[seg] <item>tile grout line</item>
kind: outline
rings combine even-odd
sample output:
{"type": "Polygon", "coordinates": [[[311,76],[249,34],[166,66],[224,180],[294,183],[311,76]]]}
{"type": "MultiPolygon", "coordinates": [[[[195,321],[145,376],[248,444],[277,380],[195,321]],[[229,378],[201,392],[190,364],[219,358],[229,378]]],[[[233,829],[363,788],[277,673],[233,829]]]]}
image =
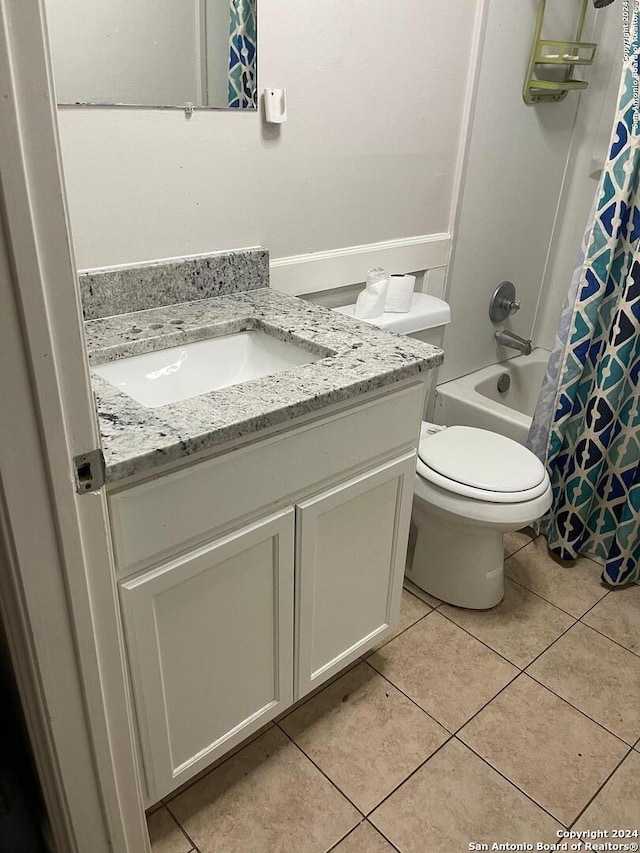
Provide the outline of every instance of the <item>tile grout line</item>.
{"type": "Polygon", "coordinates": [[[526,675],[524,671],[521,670],[511,679],[490,699],[485,703],[452,733],[452,737],[457,737],[465,726],[466,726],[491,704],[496,699],[521,676],[526,675]]]}
{"type": "MultiPolygon", "coordinates": [[[[307,696],[303,697],[290,708],[284,711],[274,719],[274,725],[278,725],[281,719],[283,720],[320,694],[323,690],[336,682],[350,671],[359,665],[368,662],[368,658],[375,654],[427,617],[437,608],[428,604],[403,586],[403,590],[430,609],[399,632],[383,642],[375,648],[363,653],[363,655],[348,665],[342,670],[312,691],[307,696]]],[[[440,602],[439,606],[444,602],[440,602]]]]}
{"type": "Polygon", "coordinates": [[[368,821],[368,818],[364,817],[361,822],[347,833],[334,845],[325,852],[328,853],[333,853],[341,843],[351,836],[361,826],[365,824],[371,827],[373,831],[379,833],[389,844],[395,853],[400,853],[397,847],[376,827],[368,821]]]}
{"type": "MultiPolygon", "coordinates": [[[[557,821],[562,825],[564,825],[557,817],[553,815],[531,797],[527,793],[521,789],[511,780],[502,773],[474,750],[467,744],[458,737],[463,728],[477,716],[516,680],[521,675],[525,675],[532,680],[539,684],[541,687],[549,692],[571,707],[583,716],[605,731],[610,734],[626,746],[628,751],[612,773],[599,788],[594,797],[596,796],[608,780],[612,776],[634,748],[633,746],[630,746],[617,735],[615,733],[611,732],[598,722],[594,720],[582,711],[574,706],[563,697],[559,696],[553,691],[545,685],[539,682],[525,670],[541,657],[566,634],[581,621],[581,618],[576,618],[571,614],[567,614],[575,621],[566,629],[548,646],[543,650],[531,661],[527,664],[525,668],[521,668],[511,662],[498,652],[497,652],[485,643],[482,644],[493,651],[505,660],[515,666],[519,671],[517,675],[512,679],[499,691],[464,723],[453,733],[453,737],[468,748],[489,766],[493,769],[515,788],[550,815],[553,819],[557,821]]],[[[590,611],[596,607],[611,590],[609,590],[605,595],[591,606],[583,615],[587,615],[590,611]]],[[[482,643],[483,642],[468,631],[466,632],[475,639],[482,643]]],[[[448,620],[458,627],[462,627],[452,620],[448,620]]],[[[528,591],[535,595],[538,595],[529,589],[528,591]]],[[[445,613],[441,613],[446,618],[448,618],[445,613]]],[[[438,720],[435,721],[442,725],[438,720]]],[[[394,684],[388,678],[391,684],[394,684]]],[[[588,806],[588,803],[585,807],[585,810],[588,806]]],[[[584,808],[583,810],[580,814],[584,813],[584,808]]],[[[398,689],[396,685],[392,685],[398,689]]],[[[576,821],[580,815],[575,819],[576,821]]],[[[549,602],[547,603],[551,604],[553,603],[549,602]]],[[[466,630],[463,627],[462,630],[466,630]]]]}
{"type": "MultiPolygon", "coordinates": [[[[578,624],[589,629],[593,630],[601,636],[612,642],[620,648],[633,654],[633,652],[590,626],[586,623],[582,623],[581,618],[575,621],[573,625],[565,631],[546,649],[526,666],[523,672],[538,683],[583,714],[602,728],[616,737],[628,746],[629,744],[622,738],[603,724],[592,718],[583,711],[575,706],[565,698],[556,693],[554,690],[538,680],[537,678],[527,671],[535,662],[563,637],[578,624]]],[[[585,612],[585,616],[600,603],[601,599],[585,612]]],[[[635,656],[640,658],[640,655],[635,656]]],[[[633,745],[630,746],[633,750],[633,745]]]]}
{"type": "Polygon", "coordinates": [[[362,824],[366,822],[366,818],[363,816],[363,820],[359,822],[356,826],[351,829],[340,838],[337,842],[327,849],[325,853],[331,853],[336,850],[337,847],[359,828],[362,824]]]}
{"type": "Polygon", "coordinates": [[[635,748],[617,734],[600,722],[579,708],[570,701],[558,693],[553,689],[527,671],[523,671],[522,674],[528,676],[529,678],[561,700],[609,734],[614,737],[630,749],[635,748]]]}
{"type": "MultiPolygon", "coordinates": [[[[339,787],[327,775],[305,751],[282,729],[283,732],[308,760],[312,762],[316,767],[331,783],[339,792],[343,796],[352,804],[363,817],[363,821],[368,819],[370,815],[423,766],[438,752],[448,743],[454,738],[453,734],[427,712],[419,705],[392,682],[364,660],[363,663],[367,663],[372,671],[380,676],[388,683],[404,696],[423,713],[431,719],[445,731],[448,736],[442,744],[441,744],[388,793],[366,814],[361,811],[339,787]]],[[[426,614],[421,618],[425,618],[430,614],[426,614]]],[[[277,724],[278,728],[282,728],[277,724]]],[[[350,832],[356,828],[354,827],[350,832]]]]}
{"type": "Polygon", "coordinates": [[[431,608],[428,612],[419,617],[397,634],[382,642],[380,646],[363,653],[363,655],[341,670],[334,676],[310,692],[307,696],[303,697],[290,708],[284,711],[274,719],[274,725],[279,726],[279,722],[294,713],[323,692],[323,690],[335,683],[352,670],[361,664],[367,662],[369,657],[375,654],[387,645],[392,642],[430,614],[435,609],[428,605],[408,590],[402,589],[426,606],[431,608]]]}
{"type": "MultiPolygon", "coordinates": [[[[576,616],[552,601],[546,598],[539,593],[531,589],[521,582],[505,573],[504,577],[534,595],[569,616],[575,620],[580,620],[582,616],[576,616]]],[[[605,599],[613,590],[609,589],[604,592],[604,594],[598,600],[585,611],[584,615],[605,599]]]]}
{"type": "MultiPolygon", "coordinates": [[[[513,554],[509,554],[509,557],[532,544],[538,539],[542,537],[547,544],[548,552],[552,555],[552,559],[558,562],[559,565],[566,565],[569,563],[575,563],[580,559],[588,560],[588,561],[596,566],[601,570],[605,567],[600,563],[598,561],[586,554],[579,554],[575,560],[562,560],[554,555],[552,551],[548,547],[548,538],[545,533],[540,532],[529,542],[517,549],[513,554]]],[[[509,558],[506,556],[505,561],[509,558]]]]}
{"type": "MultiPolygon", "coordinates": [[[[612,732],[599,722],[574,705],[528,673],[525,669],[520,669],[510,661],[506,661],[517,668],[518,672],[493,696],[489,699],[476,711],[456,729],[452,732],[439,720],[426,710],[407,694],[396,684],[389,678],[369,664],[372,669],[418,708],[451,735],[449,740],[453,738],[460,739],[457,737],[461,730],[484,710],[503,692],[514,683],[516,679],[523,675],[526,676],[577,712],[588,719],[595,725],[602,729],[622,743],[630,750],[635,749],[618,735],[612,732]]],[[[532,660],[530,665],[549,650],[550,646],[542,651],[537,657],[532,660]]],[[[577,619],[575,623],[556,639],[558,639],[574,627],[577,623],[577,619]]],[[[509,780],[514,787],[518,787],[510,780],[509,780]]],[[[494,650],[487,646],[492,652],[494,650]]],[[[364,663],[369,663],[365,659],[364,663]]],[[[555,644],[556,640],[550,645],[555,644]]]]}
{"type": "MultiPolygon", "coordinates": [[[[517,548],[512,552],[507,555],[504,555],[504,562],[525,548],[530,546],[534,542],[538,539],[541,534],[537,534],[534,538],[517,548]]],[[[504,534],[503,535],[503,542],[504,540],[504,534]]]]}
{"type": "MultiPolygon", "coordinates": [[[[537,802],[511,780],[491,764],[458,736],[464,727],[469,723],[477,716],[516,680],[520,675],[524,675],[537,683],[543,688],[571,707],[583,716],[590,720],[597,726],[613,736],[627,747],[628,751],[607,779],[598,789],[594,797],[596,796],[609,779],[617,770],[622,763],[628,756],[633,748],[630,746],[618,736],[611,732],[599,723],[591,718],[582,711],[574,706],[565,699],[557,694],[545,685],[540,683],[527,672],[526,668],[520,670],[517,676],[504,686],[500,691],[461,726],[455,731],[453,737],[457,740],[465,745],[490,767],[491,767],[525,796],[533,802],[537,802]]],[[[536,656],[527,666],[528,669],[531,665],[541,657],[579,622],[581,621],[573,616],[574,622],[554,640],[551,644],[536,656]]],[[[564,826],[560,820],[549,812],[542,806],[538,802],[536,804],[562,825],[564,826]]],[[[584,615],[589,612],[599,604],[602,599],[599,599],[584,615]]],[[[589,804],[579,813],[582,814],[589,804]]],[[[581,816],[579,814],[575,819],[573,823],[581,816]]]]}
{"type": "MultiPolygon", "coordinates": [[[[583,617],[580,617],[579,621],[584,625],[597,633],[601,636],[610,641],[619,647],[627,651],[637,657],[640,657],[640,652],[636,652],[621,643],[613,638],[602,632],[602,631],[586,622],[582,622],[583,617]]],[[[583,615],[585,616],[595,608],[591,608],[583,615]]]]}
{"type": "Polygon", "coordinates": [[[605,634],[601,631],[585,622],[582,621],[585,617],[601,603],[608,595],[614,591],[613,589],[608,591],[606,595],[591,607],[577,620],[586,627],[589,628],[612,642],[621,648],[624,649],[637,657],[640,657],[640,653],[637,653],[605,634]]]}
{"type": "Polygon", "coordinates": [[[438,725],[445,730],[450,737],[453,736],[453,733],[415,700],[405,692],[388,677],[383,673],[379,671],[366,659],[363,663],[367,664],[374,673],[379,676],[396,690],[423,713],[438,725]]]}
{"type": "MultiPolygon", "coordinates": [[[[478,753],[477,753],[467,744],[463,741],[458,736],[464,727],[466,726],[477,716],[484,710],[502,693],[515,682],[516,679],[523,675],[525,675],[533,680],[534,680],[531,676],[522,669],[516,666],[518,670],[517,674],[511,679],[490,699],[485,703],[483,705],[452,733],[450,738],[449,738],[437,749],[420,765],[401,783],[386,797],[375,807],[377,808],[396,790],[422,767],[442,748],[449,742],[454,739],[461,743],[472,751],[476,755],[486,764],[494,770],[501,776],[511,785],[528,799],[536,804],[540,808],[548,814],[555,820],[559,823],[564,826],[560,820],[549,812],[543,806],[538,803],[528,794],[520,788],[511,780],[500,771],[491,764],[478,753]]],[[[443,724],[430,714],[409,696],[406,694],[395,684],[388,678],[387,678],[381,673],[379,673],[383,678],[411,701],[439,725],[447,731],[449,731],[443,724]]],[[[530,664],[526,665],[529,666],[536,660],[546,652],[551,646],[545,648],[530,664]]],[[[562,636],[570,630],[580,620],[575,620],[573,624],[563,632],[562,636]]],[[[591,720],[586,714],[578,709],[574,708],[577,712],[591,720]]],[[[557,697],[562,701],[569,705],[573,708],[573,706],[562,697],[557,697]]],[[[593,723],[603,729],[609,733],[606,729],[598,723],[596,721],[592,720],[593,723]]],[[[613,733],[610,733],[628,747],[629,745],[620,739],[617,735],[613,735],[613,733]]],[[[539,685],[554,695],[552,691],[544,685],[539,685]]],[[[553,645],[561,637],[559,637],[550,645],[553,645]]],[[[374,667],[370,665],[372,669],[377,672],[374,667]]],[[[510,663],[510,661],[506,661],[510,663]]]]}
{"type": "Polygon", "coordinates": [[[487,766],[495,772],[517,791],[536,806],[543,811],[564,828],[569,828],[564,824],[560,818],[550,812],[547,808],[543,806],[529,794],[517,785],[514,781],[510,779],[501,771],[472,747],[457,736],[463,727],[463,725],[453,737],[456,741],[468,749],[487,766]]]}
{"type": "MultiPolygon", "coordinates": [[[[350,805],[354,807],[364,820],[366,816],[362,811],[338,786],[316,762],[312,757],[308,755],[300,745],[277,723],[276,726],[301,754],[311,763],[342,797],[348,801],[350,805]]],[[[356,827],[352,827],[351,831],[356,827]]]]}
{"type": "MultiPolygon", "coordinates": [[[[493,702],[495,698],[514,682],[519,675],[525,675],[529,678],[534,681],[549,692],[571,707],[579,713],[610,734],[623,743],[628,747],[629,745],[624,740],[614,733],[609,731],[606,727],[575,706],[565,698],[561,696],[530,674],[527,670],[530,667],[545,654],[563,637],[571,631],[580,620],[573,617],[575,622],[563,631],[550,645],[546,647],[523,668],[518,667],[514,664],[519,670],[518,676],[516,676],[512,679],[490,700],[476,712],[461,726],[454,732],[454,736],[457,736],[463,727],[465,726],[492,702],[493,702]]],[[[598,600],[586,613],[588,613],[592,609],[596,607],[599,602],[598,600]]],[[[455,626],[458,623],[452,622],[455,626]]],[[[447,618],[446,614],[441,614],[447,618]]],[[[472,633],[471,637],[475,637],[472,633]]],[[[496,654],[500,654],[497,651],[496,654]]]]}
{"type": "MultiPolygon", "coordinates": [[[[530,542],[518,549],[507,557],[504,558],[505,570],[505,576],[514,582],[561,610],[576,619],[580,619],[583,617],[576,617],[553,602],[543,596],[539,593],[531,589],[524,584],[508,575],[506,571],[506,562],[517,553],[533,544],[541,536],[546,539],[545,535],[541,533],[530,542]]],[[[602,597],[583,614],[583,616],[610,594],[615,589],[612,587],[606,587],[603,585],[605,592],[602,597]]],[[[589,557],[583,555],[579,555],[578,559],[585,559],[594,564],[601,572],[603,567],[598,563],[589,557]]]]}
{"type": "MultiPolygon", "coordinates": [[[[164,806],[167,810],[182,832],[191,846],[193,851],[196,851],[196,853],[200,853],[198,846],[195,843],[181,823],[173,812],[165,802],[164,806]]],[[[193,853],[190,850],[189,853],[193,853]]]]}
{"type": "Polygon", "coordinates": [[[419,601],[424,605],[432,610],[436,609],[444,603],[444,602],[436,598],[425,591],[421,590],[424,594],[429,595],[432,599],[437,601],[438,603],[434,605],[428,602],[423,599],[416,593],[412,590],[404,585],[405,580],[410,582],[419,589],[421,589],[406,577],[406,568],[405,572],[402,589],[414,598],[415,598],[419,601]]]}
{"type": "MultiPolygon", "coordinates": [[[[528,800],[547,814],[555,821],[562,826],[566,828],[562,821],[550,812],[528,794],[520,788],[511,780],[478,753],[471,747],[454,734],[444,743],[440,746],[400,783],[387,794],[366,816],[367,820],[401,787],[413,776],[419,771],[443,748],[454,740],[470,751],[486,765],[508,783],[512,788],[520,793],[528,800]]],[[[387,838],[376,825],[376,823],[371,824],[387,838]]],[[[458,733],[466,724],[466,723],[458,729],[458,733]]]]}
{"type": "Polygon", "coordinates": [[[386,841],[395,853],[401,853],[400,848],[397,847],[395,843],[390,840],[387,836],[381,829],[367,819],[367,822],[373,829],[376,832],[386,841]]]}
{"type": "MultiPolygon", "coordinates": [[[[376,653],[402,635],[411,628],[430,615],[436,608],[431,608],[428,612],[419,617],[399,632],[381,643],[380,645],[366,653],[361,660],[366,660],[368,656],[370,656],[376,653]]],[[[412,596],[426,606],[431,607],[428,605],[416,596],[412,596]]],[[[408,590],[404,590],[411,595],[408,590]]]]}
{"type": "MultiPolygon", "coordinates": [[[[571,824],[566,828],[569,828],[575,824],[579,820],[581,816],[586,810],[589,806],[602,790],[607,783],[617,771],[625,760],[628,758],[629,754],[633,751],[634,747],[632,745],[631,747],[617,735],[610,731],[604,726],[598,722],[592,719],[593,722],[605,731],[606,731],[628,747],[627,751],[621,760],[614,769],[599,787],[593,796],[581,811],[571,824]]],[[[589,608],[571,627],[560,636],[563,636],[577,624],[579,623],[589,628],[592,627],[585,623],[582,622],[582,618],[585,616],[598,606],[600,603],[612,590],[609,590],[606,594],[589,608]]],[[[591,720],[592,718],[579,709],[574,706],[563,697],[559,696],[560,699],[565,702],[576,710],[584,716],[591,720]]],[[[553,695],[559,695],[545,685],[541,684],[541,686],[548,690],[553,695]]],[[[531,678],[540,684],[534,677],[527,672],[522,671],[524,675],[525,674],[530,678],[531,678]]],[[[538,658],[537,658],[528,665],[528,667],[532,665],[538,658]]],[[[616,644],[623,649],[627,647],[625,647],[620,644],[616,644]]],[[[561,638],[559,636],[556,641],[555,640],[553,645],[561,638]]],[[[611,639],[606,637],[607,636],[602,634],[606,639],[611,639]]]]}
{"type": "Polygon", "coordinates": [[[601,792],[606,785],[618,771],[623,763],[626,761],[630,754],[634,751],[632,746],[623,757],[593,795],[571,824],[566,828],[571,829],[584,814],[591,804],[601,792]]]}
{"type": "MultiPolygon", "coordinates": [[[[469,749],[486,764],[501,776],[513,787],[546,812],[544,808],[499,771],[490,764],[457,736],[462,729],[478,714],[483,710],[501,693],[505,690],[519,677],[524,674],[521,670],[516,675],[466,721],[451,734],[449,738],[435,750],[400,783],[376,805],[374,809],[366,815],[367,819],[394,793],[433,758],[438,752],[454,739],[469,749]]],[[[385,676],[379,673],[389,683],[405,696],[446,731],[450,732],[444,725],[433,717],[385,676]]],[[[551,815],[556,821],[563,825],[555,816],[551,815]]]]}
{"type": "Polygon", "coordinates": [[[547,646],[540,652],[521,670],[522,674],[529,674],[525,672],[530,666],[541,658],[547,652],[563,637],[573,629],[579,620],[574,618],[574,622],[564,630],[547,646]]]}
{"type": "Polygon", "coordinates": [[[485,647],[522,672],[541,655],[545,653],[555,642],[576,624],[578,620],[573,616],[574,622],[557,637],[528,663],[523,667],[508,658],[503,654],[475,635],[468,629],[460,625],[445,613],[443,612],[440,614],[450,622],[450,623],[459,628],[485,647]]]}
{"type": "MultiPolygon", "coordinates": [[[[634,749],[619,736],[605,728],[604,726],[592,718],[583,711],[573,705],[563,697],[558,695],[551,689],[544,684],[540,682],[528,673],[523,671],[519,674],[528,678],[533,681],[545,690],[573,709],[582,716],[589,720],[608,734],[614,737],[628,749],[634,749]]],[[[455,734],[459,733],[460,729],[455,734]]]]}
{"type": "MultiPolygon", "coordinates": [[[[448,732],[453,737],[478,714],[483,710],[521,675],[525,674],[523,669],[514,664],[499,653],[467,631],[461,628],[466,633],[503,659],[506,662],[518,670],[516,674],[495,694],[489,699],[463,723],[456,729],[452,732],[439,720],[426,710],[410,696],[406,693],[386,675],[378,670],[366,659],[363,661],[373,670],[434,721],[448,732]]],[[[441,614],[444,618],[448,618],[445,614],[441,614]]],[[[545,648],[541,655],[549,649],[545,648]]],[[[456,627],[460,628],[457,624],[452,622],[456,627]]],[[[572,625],[566,630],[570,630],[572,625]]],[[[424,618],[430,614],[426,614],[424,618]]]]}
{"type": "MultiPolygon", "coordinates": [[[[519,669],[522,673],[548,651],[566,634],[578,623],[579,623],[589,628],[593,627],[581,621],[583,618],[600,604],[613,590],[608,590],[605,595],[588,608],[581,617],[577,617],[569,613],[536,593],[513,579],[508,578],[526,590],[567,615],[575,621],[560,634],[547,646],[523,667],[522,667],[507,658],[500,652],[481,639],[477,637],[467,629],[457,623],[444,612],[440,614],[450,621],[450,622],[460,628],[506,661],[519,669]]],[[[611,638],[594,628],[592,629],[620,647],[634,654],[634,652],[611,638]]],[[[640,655],[635,656],[640,657],[640,655]]]]}
{"type": "MultiPolygon", "coordinates": [[[[412,771],[386,795],[383,798],[375,807],[371,809],[365,817],[367,820],[401,787],[419,771],[441,750],[454,739],[454,735],[451,735],[439,746],[412,771]]],[[[379,828],[373,823],[371,824],[377,829],[379,828]]]]}

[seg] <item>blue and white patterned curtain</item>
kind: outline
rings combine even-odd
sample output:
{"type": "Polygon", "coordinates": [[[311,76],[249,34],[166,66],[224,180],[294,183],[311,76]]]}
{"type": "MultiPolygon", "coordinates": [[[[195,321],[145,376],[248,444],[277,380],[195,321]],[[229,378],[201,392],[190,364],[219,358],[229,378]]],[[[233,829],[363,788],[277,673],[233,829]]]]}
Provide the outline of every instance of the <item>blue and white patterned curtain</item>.
{"type": "Polygon", "coordinates": [[[640,140],[638,125],[639,0],[635,0],[632,9],[627,1],[625,8],[625,60],[610,152],[599,187],[594,214],[587,231],[529,438],[528,444],[547,465],[553,489],[553,506],[540,525],[552,551],[565,559],[575,559],[579,553],[590,553],[603,561],[603,580],[616,586],[640,579],[640,172],[640,140]]]}
{"type": "Polygon", "coordinates": [[[230,38],[229,71],[229,107],[243,109],[257,107],[256,53],[257,33],[256,0],[230,0],[230,38]]]}

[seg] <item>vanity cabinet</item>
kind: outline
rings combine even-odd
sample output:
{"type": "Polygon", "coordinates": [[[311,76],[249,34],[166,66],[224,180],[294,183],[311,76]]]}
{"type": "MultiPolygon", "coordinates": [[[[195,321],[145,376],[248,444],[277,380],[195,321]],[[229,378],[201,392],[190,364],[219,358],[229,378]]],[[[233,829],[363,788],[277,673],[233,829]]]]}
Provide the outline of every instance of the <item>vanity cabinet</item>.
{"type": "Polygon", "coordinates": [[[294,509],[290,508],[261,520],[121,585],[121,596],[145,771],[155,798],[169,792],[289,706],[293,700],[294,509]]]}
{"type": "Polygon", "coordinates": [[[297,560],[296,575],[296,699],[300,698],[354,660],[376,643],[397,619],[406,552],[406,542],[415,471],[415,454],[411,454],[332,488],[298,505],[296,511],[297,560]]]}
{"type": "Polygon", "coordinates": [[[398,620],[415,471],[415,454],[424,399],[424,384],[417,383],[237,448],[160,477],[112,491],[108,496],[130,672],[149,805],[156,802],[386,637],[398,620]]]}

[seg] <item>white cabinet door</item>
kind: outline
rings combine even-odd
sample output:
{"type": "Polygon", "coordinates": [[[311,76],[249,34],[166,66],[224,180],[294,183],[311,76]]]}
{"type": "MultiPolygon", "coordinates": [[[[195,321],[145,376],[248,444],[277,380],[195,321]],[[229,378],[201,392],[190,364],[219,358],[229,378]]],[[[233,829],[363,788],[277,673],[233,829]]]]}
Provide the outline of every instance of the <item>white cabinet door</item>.
{"type": "Polygon", "coordinates": [[[150,800],[156,802],[286,708],[293,701],[293,590],[294,510],[290,508],[253,524],[121,585],[121,594],[132,679],[150,800]]]}
{"type": "Polygon", "coordinates": [[[297,617],[296,698],[300,698],[384,638],[395,626],[399,613],[415,472],[415,453],[412,452],[299,504],[296,522],[296,613],[297,617]]]}

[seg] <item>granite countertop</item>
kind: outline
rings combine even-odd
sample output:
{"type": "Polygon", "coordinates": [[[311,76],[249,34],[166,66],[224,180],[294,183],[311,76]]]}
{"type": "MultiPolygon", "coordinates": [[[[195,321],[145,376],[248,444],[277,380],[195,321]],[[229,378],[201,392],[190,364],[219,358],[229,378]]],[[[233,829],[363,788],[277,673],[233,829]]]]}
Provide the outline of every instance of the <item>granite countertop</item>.
{"type": "Polygon", "coordinates": [[[90,364],[95,365],[117,359],[249,329],[260,329],[282,340],[297,343],[323,357],[319,361],[157,408],[146,408],[92,371],[107,473],[107,484],[149,472],[156,466],[175,461],[321,409],[330,404],[344,401],[436,367],[444,360],[441,349],[400,335],[395,335],[336,312],[266,288],[85,321],[90,364]]]}

